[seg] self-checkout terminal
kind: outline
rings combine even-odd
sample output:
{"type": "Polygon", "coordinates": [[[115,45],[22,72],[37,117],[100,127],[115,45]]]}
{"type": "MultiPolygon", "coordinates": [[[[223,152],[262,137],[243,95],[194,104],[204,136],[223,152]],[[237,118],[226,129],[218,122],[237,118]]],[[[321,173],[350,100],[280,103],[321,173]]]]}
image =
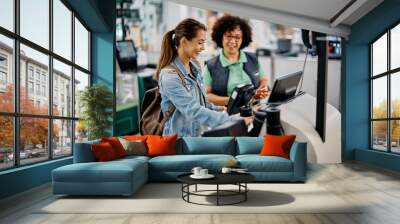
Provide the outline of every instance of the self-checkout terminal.
{"type": "Polygon", "coordinates": [[[266,124],[266,133],[274,135],[284,135],[284,130],[280,121],[280,111],[279,106],[283,104],[287,103],[304,94],[305,93],[299,90],[299,86],[303,72],[299,71],[294,73],[279,77],[275,81],[267,102],[258,102],[253,100],[256,90],[254,86],[250,84],[240,85],[236,87],[230,97],[227,108],[228,115],[238,114],[242,117],[254,116],[253,123],[248,126],[246,126],[243,120],[229,122],[204,132],[202,136],[212,136],[216,137],[223,136],[259,136],[263,125],[266,124]],[[257,107],[259,108],[256,112],[252,109],[257,107]]]}

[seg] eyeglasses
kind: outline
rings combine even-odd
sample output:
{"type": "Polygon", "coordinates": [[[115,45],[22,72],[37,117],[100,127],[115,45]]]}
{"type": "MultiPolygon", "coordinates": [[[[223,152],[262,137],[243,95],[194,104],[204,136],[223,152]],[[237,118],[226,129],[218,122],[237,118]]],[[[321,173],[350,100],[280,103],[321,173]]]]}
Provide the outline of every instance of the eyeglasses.
{"type": "Polygon", "coordinates": [[[225,35],[223,36],[229,40],[233,40],[232,39],[236,41],[236,42],[240,42],[238,41],[242,40],[242,36],[236,35],[237,36],[231,35],[225,35]]]}

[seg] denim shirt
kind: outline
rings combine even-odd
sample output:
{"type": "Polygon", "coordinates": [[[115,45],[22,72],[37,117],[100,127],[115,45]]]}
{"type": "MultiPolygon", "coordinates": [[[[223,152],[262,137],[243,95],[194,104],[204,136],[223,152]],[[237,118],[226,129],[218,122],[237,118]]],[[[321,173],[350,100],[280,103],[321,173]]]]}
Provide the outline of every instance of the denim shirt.
{"type": "Polygon", "coordinates": [[[193,74],[189,74],[178,56],[172,61],[184,76],[184,80],[186,84],[186,88],[183,86],[182,81],[177,73],[174,69],[168,67],[164,68],[160,71],[159,88],[162,99],[161,104],[161,108],[164,113],[170,108],[172,104],[175,105],[176,109],[172,116],[167,121],[164,126],[163,135],[171,135],[176,134],[180,137],[189,136],[201,136],[202,132],[209,127],[214,127],[229,121],[239,119],[239,117],[231,117],[225,112],[217,112],[222,108],[217,106],[216,106],[207,100],[206,95],[203,78],[199,67],[191,61],[189,62],[193,74]]]}

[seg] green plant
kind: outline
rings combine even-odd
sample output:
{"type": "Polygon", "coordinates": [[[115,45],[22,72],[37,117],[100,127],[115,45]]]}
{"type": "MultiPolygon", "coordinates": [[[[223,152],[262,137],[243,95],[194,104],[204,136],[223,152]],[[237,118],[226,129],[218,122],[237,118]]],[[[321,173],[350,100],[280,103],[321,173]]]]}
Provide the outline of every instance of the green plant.
{"type": "Polygon", "coordinates": [[[88,136],[89,140],[91,140],[110,135],[107,131],[112,125],[112,115],[113,99],[112,92],[105,86],[101,84],[96,84],[91,86],[86,87],[83,91],[79,93],[80,96],[79,101],[79,105],[82,109],[82,113],[81,117],[84,121],[87,126],[88,130],[88,136]]]}

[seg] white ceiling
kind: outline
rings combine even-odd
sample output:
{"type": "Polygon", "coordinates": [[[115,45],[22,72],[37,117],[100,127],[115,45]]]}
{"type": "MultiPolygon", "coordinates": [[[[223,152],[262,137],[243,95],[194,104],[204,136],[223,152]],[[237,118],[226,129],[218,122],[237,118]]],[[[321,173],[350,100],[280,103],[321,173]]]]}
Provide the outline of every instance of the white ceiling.
{"type": "Polygon", "coordinates": [[[224,12],[240,16],[267,21],[279,24],[292,26],[344,37],[348,37],[351,31],[350,26],[382,2],[384,0],[171,0],[178,3],[195,7],[224,12]],[[339,14],[338,13],[349,4],[351,6],[339,14]]]}
{"type": "Polygon", "coordinates": [[[227,2],[232,2],[250,5],[253,6],[272,9],[280,11],[319,19],[323,19],[328,21],[338,12],[352,0],[251,0],[247,1],[239,0],[227,0],[227,2]]]}

